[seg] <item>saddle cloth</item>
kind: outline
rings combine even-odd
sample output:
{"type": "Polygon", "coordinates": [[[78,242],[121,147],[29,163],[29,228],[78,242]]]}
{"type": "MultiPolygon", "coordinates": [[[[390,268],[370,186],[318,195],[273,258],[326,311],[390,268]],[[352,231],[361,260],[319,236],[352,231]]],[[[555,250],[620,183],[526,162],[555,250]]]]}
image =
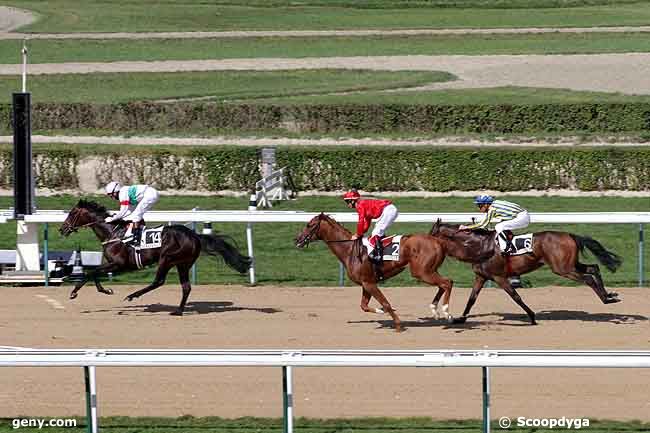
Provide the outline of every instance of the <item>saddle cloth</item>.
{"type": "Polygon", "coordinates": [[[140,244],[135,248],[141,250],[145,249],[160,248],[162,243],[162,230],[164,229],[164,225],[152,228],[144,228],[141,237],[140,244]]]}
{"type": "MultiPolygon", "coordinates": [[[[394,236],[389,236],[382,239],[383,251],[383,261],[398,261],[400,256],[400,248],[402,235],[392,235],[394,236]]],[[[368,237],[363,237],[362,240],[364,246],[366,246],[369,255],[374,250],[374,246],[370,243],[368,237]]]]}
{"type": "MultiPolygon", "coordinates": [[[[533,252],[532,243],[533,233],[528,233],[526,234],[520,235],[513,237],[512,242],[516,249],[514,252],[509,253],[509,255],[519,255],[533,252]]],[[[501,251],[505,251],[506,245],[504,240],[497,236],[496,239],[497,242],[501,251]]]]}

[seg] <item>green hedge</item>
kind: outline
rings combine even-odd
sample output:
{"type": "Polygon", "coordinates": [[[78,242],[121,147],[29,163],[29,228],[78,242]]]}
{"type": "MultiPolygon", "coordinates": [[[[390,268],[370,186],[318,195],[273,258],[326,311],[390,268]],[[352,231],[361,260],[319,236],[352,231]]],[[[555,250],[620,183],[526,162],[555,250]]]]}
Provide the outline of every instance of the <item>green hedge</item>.
{"type": "MultiPolygon", "coordinates": [[[[535,134],[540,133],[609,133],[650,131],[650,103],[612,104],[497,105],[339,105],[226,105],[211,103],[131,103],[109,105],[91,104],[34,104],[32,117],[34,131],[99,129],[120,132],[156,132],[204,130],[217,128],[232,130],[286,130],[304,132],[354,132],[501,133],[535,134]]],[[[10,106],[4,104],[0,109],[0,133],[10,133],[10,106]]]]}
{"type": "MultiPolygon", "coordinates": [[[[277,151],[278,166],[288,166],[298,190],[334,191],[354,186],[370,191],[451,191],[491,189],[502,191],[568,189],[589,191],[606,190],[650,190],[650,148],[592,148],[472,149],[417,147],[386,148],[382,147],[279,147],[277,151]]],[[[176,149],[161,147],[92,147],[67,145],[61,146],[34,147],[37,186],[58,189],[79,187],[78,178],[82,171],[90,172],[98,188],[113,178],[127,182],[143,182],[155,185],[162,190],[189,190],[215,192],[222,190],[249,191],[260,177],[260,150],[252,147],[195,147],[176,149]]],[[[11,187],[11,158],[10,145],[0,149],[0,187],[11,187]]]]}

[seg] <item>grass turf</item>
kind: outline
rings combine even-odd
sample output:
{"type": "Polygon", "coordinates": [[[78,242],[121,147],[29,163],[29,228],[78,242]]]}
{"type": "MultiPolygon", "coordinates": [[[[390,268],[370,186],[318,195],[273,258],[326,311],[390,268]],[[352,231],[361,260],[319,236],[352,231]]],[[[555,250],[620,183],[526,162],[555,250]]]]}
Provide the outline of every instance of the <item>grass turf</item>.
{"type": "MultiPolygon", "coordinates": [[[[34,102],[69,102],[112,103],[148,100],[207,97],[217,101],[236,99],[279,97],[306,94],[316,94],[412,87],[432,82],[451,81],[455,76],[445,72],[407,71],[393,72],[385,71],[319,69],[315,70],[268,71],[226,71],[179,73],[124,73],[68,74],[29,77],[29,86],[34,102]]],[[[20,77],[0,76],[0,103],[10,103],[12,92],[20,87],[20,77]]]]}
{"type": "Polygon", "coordinates": [[[192,31],[285,29],[416,28],[587,26],[642,25],[650,23],[650,9],[647,1],[632,3],[624,1],[582,0],[563,1],[553,0],[503,0],[495,2],[484,0],[438,1],[434,3],[378,0],[362,2],[314,0],[295,3],[288,0],[268,2],[248,2],[243,0],[206,2],[200,0],[166,1],[145,0],[136,2],[108,1],[59,0],[55,2],[40,0],[4,0],[2,4],[32,10],[38,14],[38,21],[21,29],[30,32],[97,32],[192,31]]]}
{"type": "MultiPolygon", "coordinates": [[[[300,223],[261,223],[254,226],[254,241],[258,280],[260,284],[299,286],[317,285],[332,286],[338,285],[339,272],[337,260],[322,243],[314,243],[306,250],[298,250],[294,245],[294,238],[305,226],[300,223]]],[[[548,229],[561,230],[593,237],[624,258],[623,267],[614,274],[603,271],[606,286],[636,286],[638,279],[638,224],[583,224],[549,225],[533,224],[530,229],[536,231],[548,229]]],[[[601,198],[533,197],[511,197],[513,201],[518,202],[533,212],[610,211],[647,211],[650,199],[613,197],[601,198]]],[[[188,210],[196,206],[202,209],[242,210],[247,208],[247,198],[164,196],[156,206],[157,210],[188,210]]],[[[470,198],[414,198],[398,197],[393,200],[401,212],[473,212],[474,208],[470,198]]],[[[247,277],[238,274],[209,257],[198,260],[198,282],[205,284],[247,284],[247,277]]],[[[347,211],[339,197],[301,197],[295,201],[278,202],[273,210],[347,211]]],[[[50,250],[71,250],[78,246],[85,250],[100,250],[99,242],[89,230],[83,230],[64,239],[56,231],[58,224],[50,227],[50,250]]],[[[441,274],[452,277],[456,286],[467,287],[471,285],[472,273],[467,265],[448,259],[441,268],[441,274]]],[[[524,276],[533,286],[541,286],[553,284],[576,285],[570,281],[554,275],[546,268],[524,276]]],[[[69,209],[77,202],[77,198],[70,196],[38,197],[37,202],[40,209],[69,209]]],[[[245,224],[237,223],[213,224],[216,230],[232,236],[241,249],[245,251],[245,224]]],[[[134,273],[119,275],[113,280],[117,283],[143,283],[153,280],[155,267],[134,273]]],[[[0,224],[0,248],[15,249],[15,223],[0,224]]],[[[404,233],[427,232],[432,224],[411,224],[397,223],[390,229],[390,233],[404,233]]],[[[390,286],[420,285],[405,271],[385,284],[390,286]]],[[[12,197],[1,197],[0,209],[12,206],[12,197]]],[[[99,201],[113,209],[117,205],[100,196],[99,201]]],[[[171,284],[178,280],[173,270],[168,279],[171,284]]],[[[647,249],[644,258],[645,269],[650,268],[647,249]]],[[[589,258],[583,262],[592,263],[595,259],[589,258]]],[[[348,228],[353,229],[354,224],[347,224],[348,228]]]]}
{"type": "MultiPolygon", "coordinates": [[[[151,39],[126,41],[122,40],[45,40],[35,39],[28,42],[30,63],[91,62],[182,60],[222,59],[235,58],[296,58],[348,56],[433,55],[539,54],[549,54],[650,52],[650,39],[646,33],[585,33],[581,34],[549,33],[543,34],[399,36],[285,37],[202,39],[151,39]]],[[[10,40],[0,41],[0,56],[8,63],[19,63],[22,41],[10,40]]]]}

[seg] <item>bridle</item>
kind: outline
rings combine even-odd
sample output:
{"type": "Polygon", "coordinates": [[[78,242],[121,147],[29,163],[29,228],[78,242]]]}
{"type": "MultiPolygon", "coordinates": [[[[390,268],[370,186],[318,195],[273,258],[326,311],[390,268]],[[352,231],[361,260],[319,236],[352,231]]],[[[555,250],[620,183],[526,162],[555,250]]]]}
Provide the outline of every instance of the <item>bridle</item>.
{"type": "Polygon", "coordinates": [[[97,224],[97,221],[92,221],[92,222],[80,225],[77,225],[77,222],[80,216],[80,213],[78,209],[74,209],[74,215],[73,220],[64,222],[61,228],[62,232],[70,233],[77,232],[81,228],[88,227],[97,224]]]}

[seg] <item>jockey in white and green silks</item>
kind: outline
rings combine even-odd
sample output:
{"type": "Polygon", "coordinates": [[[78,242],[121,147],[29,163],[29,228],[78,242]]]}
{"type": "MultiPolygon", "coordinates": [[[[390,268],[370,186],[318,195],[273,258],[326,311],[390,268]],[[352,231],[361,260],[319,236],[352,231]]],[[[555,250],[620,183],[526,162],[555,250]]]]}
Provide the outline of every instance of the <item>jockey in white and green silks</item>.
{"type": "Polygon", "coordinates": [[[121,219],[132,222],[128,226],[124,236],[124,241],[128,242],[132,241],[137,244],[141,234],[141,224],[144,214],[152,208],[159,198],[159,193],[153,188],[147,185],[139,185],[123,186],[118,182],[112,181],[105,188],[106,194],[120,202],[120,209],[111,216],[105,219],[106,223],[121,219]]]}
{"type": "Polygon", "coordinates": [[[514,203],[503,200],[496,200],[492,197],[488,195],[481,195],[475,198],[474,203],[478,206],[480,211],[486,213],[484,219],[478,223],[467,226],[460,226],[461,230],[465,229],[469,230],[483,228],[487,228],[491,222],[496,222],[495,229],[497,236],[505,241],[506,248],[503,252],[507,254],[515,249],[510,238],[503,232],[524,228],[530,224],[530,217],[528,211],[519,205],[514,203]]]}

